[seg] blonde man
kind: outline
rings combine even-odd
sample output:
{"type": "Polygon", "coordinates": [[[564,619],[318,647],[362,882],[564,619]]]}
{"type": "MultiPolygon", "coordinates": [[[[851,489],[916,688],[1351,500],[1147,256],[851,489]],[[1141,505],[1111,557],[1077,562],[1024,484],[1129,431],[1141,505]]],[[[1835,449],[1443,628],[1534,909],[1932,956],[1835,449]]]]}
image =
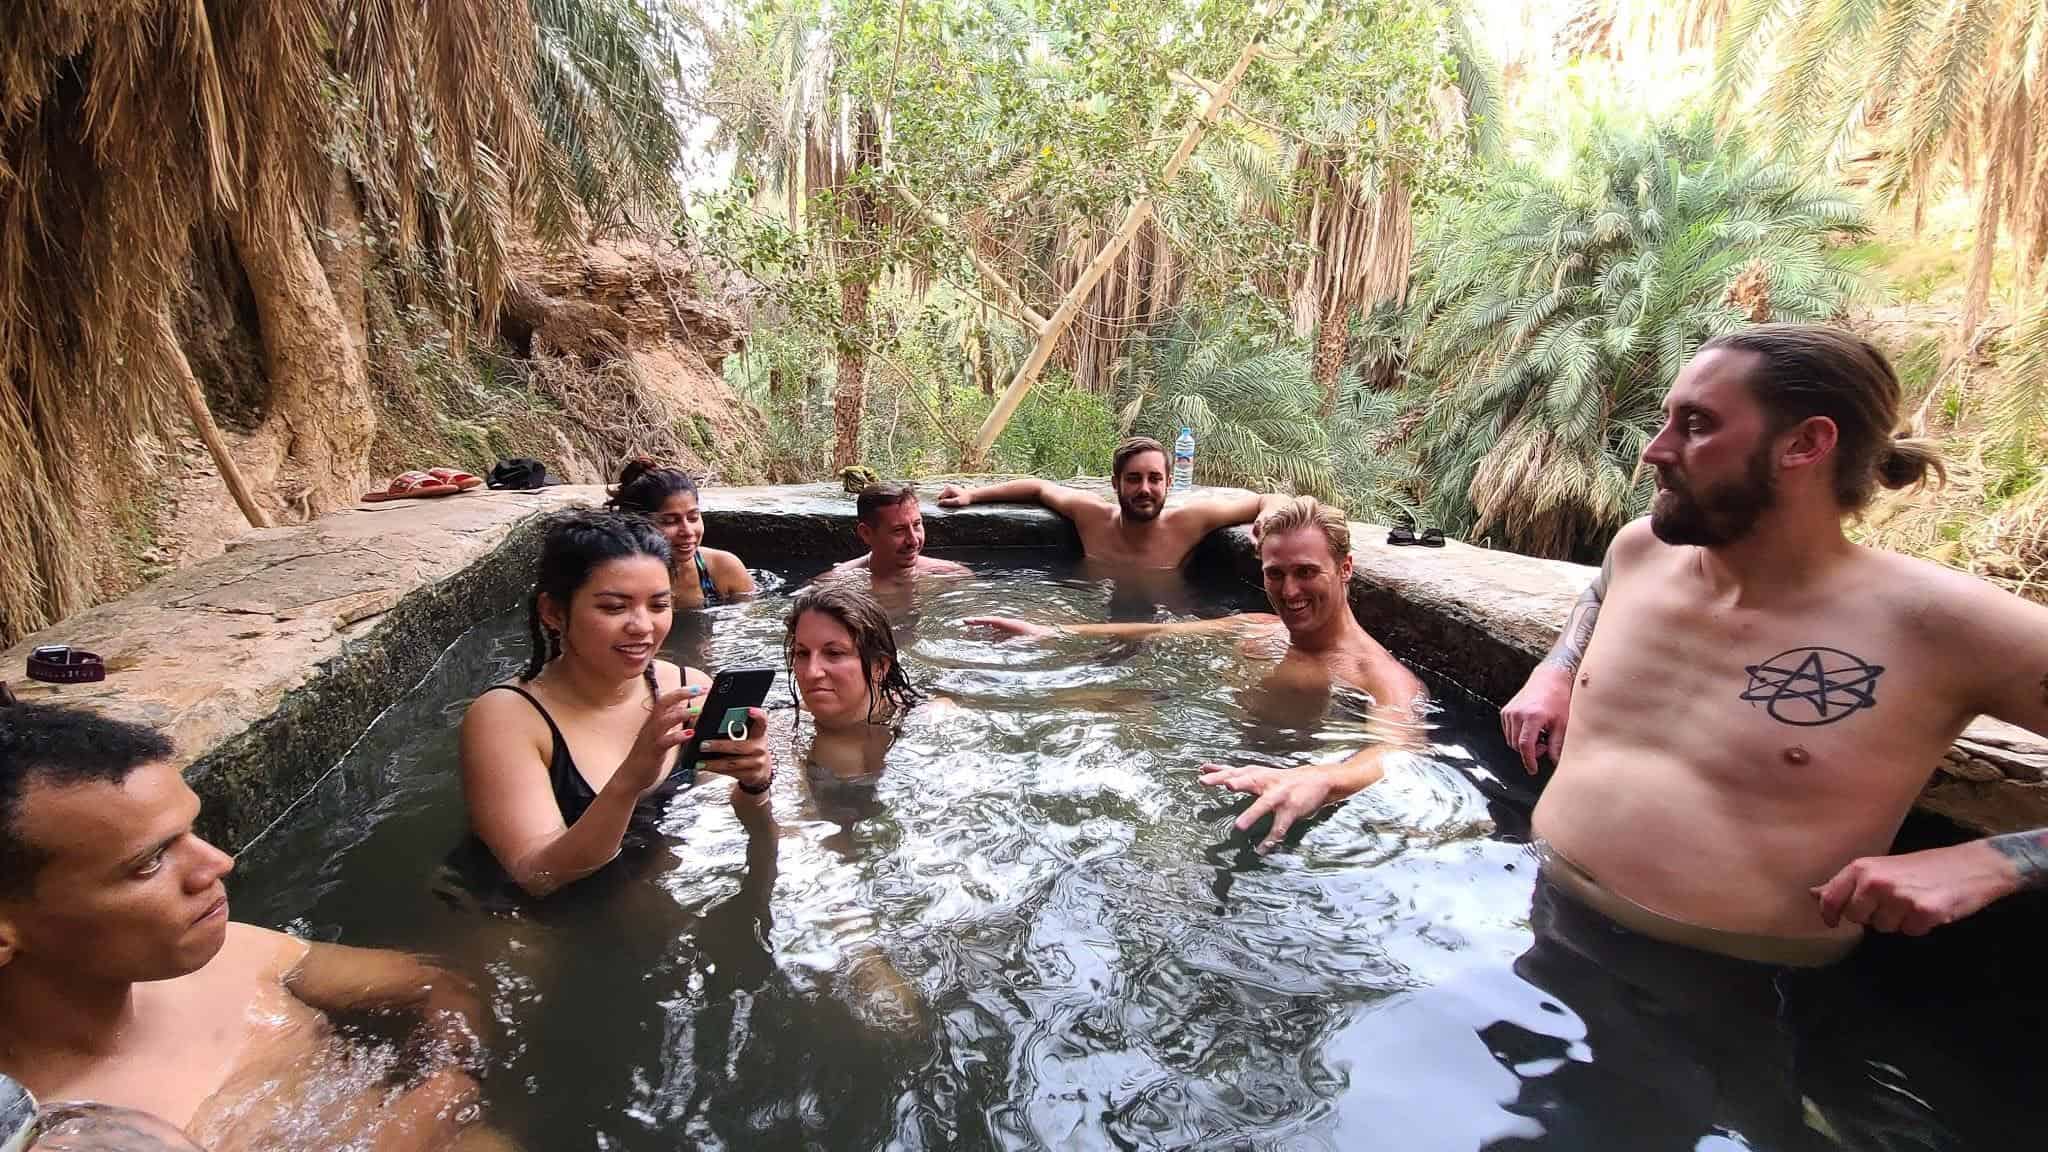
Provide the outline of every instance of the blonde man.
{"type": "Polygon", "coordinates": [[[965,622],[1015,636],[1042,638],[1063,635],[1134,639],[1161,634],[1232,633],[1241,636],[1250,655],[1279,654],[1267,686],[1300,691],[1324,691],[1338,683],[1365,693],[1375,702],[1375,726],[1389,736],[1339,761],[1286,769],[1203,765],[1202,783],[1259,797],[1236,822],[1245,831],[1271,813],[1274,823],[1258,848],[1262,853],[1279,844],[1293,824],[1327,805],[1340,801],[1379,780],[1387,753],[1415,745],[1417,705],[1427,698],[1422,683],[1359,625],[1349,607],[1348,590],[1353,569],[1349,526],[1341,512],[1309,497],[1280,498],[1257,522],[1262,581],[1273,613],[1246,613],[1216,619],[1157,623],[1042,625],[1004,617],[976,617],[965,622]]]}

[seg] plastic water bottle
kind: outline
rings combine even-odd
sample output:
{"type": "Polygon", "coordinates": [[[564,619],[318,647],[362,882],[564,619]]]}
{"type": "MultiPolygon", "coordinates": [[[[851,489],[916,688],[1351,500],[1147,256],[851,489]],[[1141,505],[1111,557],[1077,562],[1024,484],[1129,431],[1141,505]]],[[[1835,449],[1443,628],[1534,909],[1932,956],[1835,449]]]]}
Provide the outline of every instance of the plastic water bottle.
{"type": "Polygon", "coordinates": [[[1178,489],[1186,489],[1194,486],[1193,472],[1195,449],[1195,438],[1191,429],[1184,426],[1174,444],[1173,486],[1178,489]]]}

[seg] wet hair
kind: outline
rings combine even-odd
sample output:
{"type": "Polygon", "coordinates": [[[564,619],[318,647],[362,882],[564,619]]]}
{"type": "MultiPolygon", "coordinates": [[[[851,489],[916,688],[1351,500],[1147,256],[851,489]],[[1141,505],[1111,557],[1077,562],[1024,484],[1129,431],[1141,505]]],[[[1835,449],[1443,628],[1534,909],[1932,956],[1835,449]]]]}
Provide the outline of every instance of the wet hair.
{"type": "Polygon", "coordinates": [[[871,528],[878,526],[880,514],[883,509],[893,507],[906,503],[916,503],[919,495],[912,484],[901,482],[883,482],[865,486],[856,497],[857,520],[871,528]]]}
{"type": "Polygon", "coordinates": [[[1773,437],[1802,421],[1816,416],[1829,418],[1836,427],[1834,489],[1839,506],[1848,511],[1859,511],[1870,502],[1878,485],[1895,490],[1927,482],[1930,473],[1943,483],[1947,473],[1933,445],[1896,430],[1901,399],[1901,384],[1883,354],[1869,342],[1847,331],[1822,325],[1770,324],[1740,330],[1711,339],[1700,350],[1727,349],[1752,354],[1756,365],[1747,378],[1752,394],[1767,415],[1773,437]]]}
{"type": "Polygon", "coordinates": [[[608,490],[607,507],[620,511],[636,513],[651,517],[658,514],[669,499],[678,494],[698,494],[697,485],[687,473],[677,468],[661,466],[649,457],[638,457],[625,464],[615,485],[608,490]]]}
{"type": "Polygon", "coordinates": [[[571,513],[550,526],[544,538],[536,581],[529,602],[529,630],[532,646],[530,661],[519,679],[530,682],[548,663],[560,655],[560,638],[543,626],[539,601],[544,594],[566,613],[575,592],[583,586],[597,567],[612,560],[640,556],[652,557],[668,567],[671,557],[670,546],[651,521],[641,516],[610,511],[590,510],[571,513]]]}
{"type": "Polygon", "coordinates": [[[18,703],[0,709],[0,897],[17,898],[28,894],[45,855],[21,836],[15,824],[23,798],[35,782],[63,788],[92,783],[122,784],[139,767],[170,758],[173,750],[170,740],[154,730],[138,724],[109,718],[82,708],[54,704],[18,703]]]}
{"type": "Polygon", "coordinates": [[[1350,530],[1343,511],[1308,496],[1297,496],[1274,508],[1259,519],[1258,528],[1260,541],[1312,527],[1321,531],[1334,556],[1340,560],[1350,554],[1350,530]]]}
{"type": "Polygon", "coordinates": [[[1111,476],[1112,484],[1120,479],[1129,461],[1137,456],[1155,451],[1170,462],[1171,457],[1160,441],[1148,436],[1133,436],[1122,441],[1117,447],[1113,456],[1111,476]]]}
{"type": "Polygon", "coordinates": [[[800,702],[794,669],[794,651],[797,626],[806,613],[815,612],[830,616],[849,632],[860,658],[864,679],[870,686],[868,723],[876,723],[876,713],[883,703],[889,704],[892,716],[899,716],[923,700],[924,693],[911,683],[905,671],[887,615],[869,592],[845,580],[809,586],[797,595],[787,616],[784,649],[786,673],[790,681],[792,696],[800,702]],[[875,667],[884,659],[889,667],[878,686],[875,682],[875,667]]]}

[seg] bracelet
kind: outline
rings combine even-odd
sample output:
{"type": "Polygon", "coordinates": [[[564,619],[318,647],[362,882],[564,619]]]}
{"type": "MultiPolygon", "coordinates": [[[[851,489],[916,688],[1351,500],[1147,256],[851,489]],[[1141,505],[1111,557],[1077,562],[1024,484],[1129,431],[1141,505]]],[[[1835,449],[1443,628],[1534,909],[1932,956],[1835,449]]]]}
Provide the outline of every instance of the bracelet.
{"type": "Polygon", "coordinates": [[[758,787],[750,786],[743,781],[734,781],[741,791],[750,795],[761,795],[767,793],[772,788],[773,779],[772,772],[769,779],[758,787]]]}

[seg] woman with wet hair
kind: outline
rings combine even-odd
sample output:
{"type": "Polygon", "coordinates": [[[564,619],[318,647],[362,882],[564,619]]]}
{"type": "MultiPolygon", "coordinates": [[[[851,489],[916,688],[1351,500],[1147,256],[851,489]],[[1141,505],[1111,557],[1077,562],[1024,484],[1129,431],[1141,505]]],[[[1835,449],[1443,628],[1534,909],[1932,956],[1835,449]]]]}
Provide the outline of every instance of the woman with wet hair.
{"type": "Polygon", "coordinates": [[[755,593],[755,585],[745,565],[731,552],[703,547],[704,526],[697,487],[686,473],[642,457],[627,463],[609,494],[608,507],[650,519],[669,543],[672,557],[673,604],[683,608],[715,607],[755,593]]]}
{"type": "Polygon", "coordinates": [[[838,809],[856,819],[872,805],[859,786],[871,787],[880,775],[883,757],[903,723],[927,696],[912,684],[898,656],[897,644],[887,616],[873,596],[858,584],[836,581],[811,586],[796,596],[786,620],[784,652],[788,675],[800,708],[811,716],[815,732],[803,762],[814,799],[828,818],[851,823],[825,810],[838,809]]]}
{"type": "MultiPolygon", "coordinates": [[[[570,515],[552,527],[545,539],[528,619],[534,648],[531,662],[517,680],[489,688],[471,703],[460,730],[460,761],[470,826],[511,878],[530,895],[543,896],[599,871],[621,852],[630,832],[647,830],[682,783],[670,773],[696,719],[710,677],[655,658],[672,624],[669,542],[643,517],[591,510],[570,515]]],[[[772,766],[766,747],[766,715],[756,708],[751,715],[748,741],[705,740],[698,768],[733,777],[732,802],[738,811],[766,805],[772,766]]]]}

